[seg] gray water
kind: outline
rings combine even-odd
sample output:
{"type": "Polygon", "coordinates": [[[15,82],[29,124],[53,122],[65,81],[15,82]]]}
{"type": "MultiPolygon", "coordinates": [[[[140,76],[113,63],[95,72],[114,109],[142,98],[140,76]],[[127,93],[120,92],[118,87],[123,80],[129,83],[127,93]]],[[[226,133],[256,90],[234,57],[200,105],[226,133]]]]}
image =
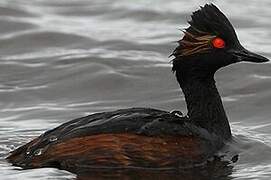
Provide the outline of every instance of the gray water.
{"type": "MultiPolygon", "coordinates": [[[[186,21],[189,17],[190,13],[208,1],[192,0],[88,0],[1,0],[0,5],[0,179],[68,179],[81,178],[68,172],[50,168],[30,170],[23,170],[12,166],[4,160],[8,152],[32,139],[45,131],[69,120],[96,112],[112,110],[129,107],[149,107],[167,110],[178,109],[185,111],[184,98],[172,73],[169,55],[176,45],[174,41],[180,39],[182,35],[178,29],[187,27],[186,21]]],[[[227,147],[229,151],[239,154],[239,160],[234,164],[230,165],[230,169],[222,178],[227,179],[249,179],[269,180],[271,176],[271,113],[270,109],[271,101],[271,64],[257,64],[241,63],[220,70],[216,75],[217,85],[221,93],[223,100],[232,128],[234,139],[227,147]]],[[[271,10],[271,0],[250,0],[246,1],[236,0],[226,0],[222,1],[213,1],[230,19],[236,28],[240,40],[246,48],[271,58],[271,10]]],[[[142,177],[149,178],[154,177],[162,179],[183,179],[178,173],[163,174],[163,172],[157,172],[142,177]]],[[[139,175],[135,173],[127,173],[119,179],[139,179],[139,175]]],[[[206,179],[218,179],[209,174],[206,179]]]]}

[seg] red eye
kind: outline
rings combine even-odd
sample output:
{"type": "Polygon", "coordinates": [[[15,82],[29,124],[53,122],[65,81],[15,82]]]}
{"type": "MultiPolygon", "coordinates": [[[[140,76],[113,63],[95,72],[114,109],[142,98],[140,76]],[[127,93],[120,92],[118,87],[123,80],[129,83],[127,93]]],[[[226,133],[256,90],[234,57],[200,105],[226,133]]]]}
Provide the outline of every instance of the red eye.
{"type": "Polygon", "coordinates": [[[225,46],[225,41],[221,38],[217,37],[212,40],[212,45],[216,48],[224,48],[225,46]]]}

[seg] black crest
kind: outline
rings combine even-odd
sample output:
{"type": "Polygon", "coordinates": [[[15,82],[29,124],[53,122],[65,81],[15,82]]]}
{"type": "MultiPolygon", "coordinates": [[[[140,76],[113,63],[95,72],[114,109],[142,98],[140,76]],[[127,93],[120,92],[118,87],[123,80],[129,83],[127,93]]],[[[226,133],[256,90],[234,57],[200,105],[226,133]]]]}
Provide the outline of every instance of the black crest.
{"type": "Polygon", "coordinates": [[[230,44],[236,42],[237,36],[233,27],[227,18],[215,5],[211,4],[207,4],[199,10],[195,11],[191,16],[191,20],[188,23],[191,25],[186,29],[184,31],[184,36],[179,42],[178,40],[179,45],[174,51],[172,55],[176,57],[187,56],[195,54],[200,53],[208,52],[212,47],[210,43],[211,40],[216,37],[220,37],[227,41],[230,44]]]}
{"type": "Polygon", "coordinates": [[[193,34],[198,34],[197,30],[208,33],[214,35],[222,37],[226,39],[235,38],[237,38],[236,34],[233,27],[230,22],[227,18],[215,5],[211,4],[207,4],[203,7],[201,7],[201,9],[194,12],[193,13],[191,17],[191,21],[189,21],[190,27],[185,30],[193,34]]]}

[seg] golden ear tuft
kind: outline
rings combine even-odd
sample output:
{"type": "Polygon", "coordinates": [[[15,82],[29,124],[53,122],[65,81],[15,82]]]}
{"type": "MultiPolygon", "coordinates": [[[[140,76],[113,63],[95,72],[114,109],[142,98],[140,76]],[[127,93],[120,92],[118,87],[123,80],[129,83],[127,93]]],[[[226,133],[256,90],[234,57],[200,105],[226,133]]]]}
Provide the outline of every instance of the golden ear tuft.
{"type": "Polygon", "coordinates": [[[194,34],[186,30],[187,31],[182,31],[184,32],[184,36],[179,42],[178,40],[179,45],[172,54],[176,57],[194,55],[192,54],[203,53],[208,52],[212,47],[210,44],[210,43],[216,36],[210,34],[194,29],[197,33],[194,34]]]}

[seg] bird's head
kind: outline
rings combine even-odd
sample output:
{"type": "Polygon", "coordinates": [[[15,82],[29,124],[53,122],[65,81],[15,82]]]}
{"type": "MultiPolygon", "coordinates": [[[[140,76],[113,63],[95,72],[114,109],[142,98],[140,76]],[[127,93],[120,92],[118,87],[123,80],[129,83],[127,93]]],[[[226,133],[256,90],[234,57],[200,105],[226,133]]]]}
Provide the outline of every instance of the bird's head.
{"type": "Polygon", "coordinates": [[[269,60],[264,57],[246,50],[240,43],[238,39],[235,31],[233,27],[227,18],[215,5],[211,4],[207,4],[199,10],[198,10],[193,13],[189,22],[190,26],[184,30],[184,35],[182,39],[178,41],[179,45],[174,51],[172,55],[175,57],[173,61],[173,71],[177,71],[181,68],[182,69],[186,68],[199,69],[209,71],[214,73],[216,71],[220,68],[236,62],[246,61],[258,63],[265,62],[269,60]]]}

